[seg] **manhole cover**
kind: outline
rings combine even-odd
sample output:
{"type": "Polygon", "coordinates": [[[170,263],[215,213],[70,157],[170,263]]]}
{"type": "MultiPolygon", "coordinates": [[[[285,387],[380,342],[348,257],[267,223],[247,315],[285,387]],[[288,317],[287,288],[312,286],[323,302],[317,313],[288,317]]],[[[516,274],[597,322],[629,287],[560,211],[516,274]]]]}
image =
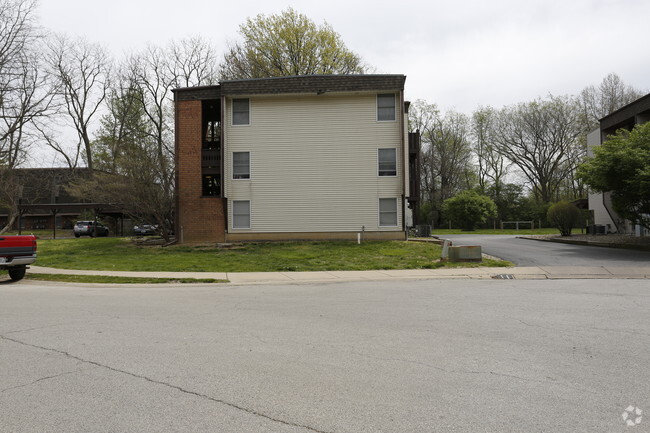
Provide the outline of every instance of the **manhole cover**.
{"type": "Polygon", "coordinates": [[[515,279],[513,274],[499,274],[494,276],[493,275],[492,279],[515,279]]]}

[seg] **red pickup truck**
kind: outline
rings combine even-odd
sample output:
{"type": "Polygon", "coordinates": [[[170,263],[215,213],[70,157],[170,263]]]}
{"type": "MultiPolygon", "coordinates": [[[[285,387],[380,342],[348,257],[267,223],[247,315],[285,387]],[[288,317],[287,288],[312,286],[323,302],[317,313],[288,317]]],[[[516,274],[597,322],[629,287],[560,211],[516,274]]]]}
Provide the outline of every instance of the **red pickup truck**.
{"type": "Polygon", "coordinates": [[[23,278],[25,274],[28,265],[36,262],[36,254],[37,248],[36,237],[32,235],[18,236],[10,236],[0,235],[0,270],[8,270],[9,275],[12,280],[17,281],[23,278]]]}

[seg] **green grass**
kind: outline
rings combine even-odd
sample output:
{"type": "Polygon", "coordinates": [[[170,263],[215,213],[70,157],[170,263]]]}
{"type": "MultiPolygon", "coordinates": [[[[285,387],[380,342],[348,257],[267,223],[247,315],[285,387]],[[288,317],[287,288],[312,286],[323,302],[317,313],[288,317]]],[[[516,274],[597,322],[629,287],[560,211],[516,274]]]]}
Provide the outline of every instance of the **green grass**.
{"type": "Polygon", "coordinates": [[[133,277],[108,276],[86,275],[47,274],[27,273],[25,278],[31,280],[82,283],[122,284],[147,284],[180,283],[184,284],[197,283],[227,283],[227,280],[209,279],[177,278],[155,278],[133,277]]]}
{"type": "Polygon", "coordinates": [[[230,272],[315,271],[397,269],[414,269],[448,267],[487,266],[510,266],[508,262],[488,261],[478,264],[454,264],[438,262],[441,252],[441,246],[432,243],[391,241],[367,242],[360,245],[353,242],[306,242],[250,243],[239,245],[232,249],[221,249],[214,246],[197,246],[175,245],[167,247],[137,245],[127,238],[82,238],[78,239],[44,240],[39,242],[37,265],[68,269],[138,271],[185,271],[230,272]]]}
{"type": "MultiPolygon", "coordinates": [[[[23,229],[21,232],[22,235],[34,235],[41,239],[52,239],[53,231],[50,229],[23,229]]],[[[73,237],[73,229],[57,229],[56,234],[57,238],[64,237],[73,237]]],[[[7,235],[18,235],[18,230],[10,230],[5,233],[7,235]]]]}
{"type": "MultiPolygon", "coordinates": [[[[526,229],[517,230],[513,229],[479,229],[472,231],[463,231],[459,229],[438,229],[432,230],[432,236],[447,235],[465,234],[480,235],[537,235],[556,234],[560,234],[556,228],[526,229]]],[[[578,228],[576,232],[580,232],[578,228]]]]}

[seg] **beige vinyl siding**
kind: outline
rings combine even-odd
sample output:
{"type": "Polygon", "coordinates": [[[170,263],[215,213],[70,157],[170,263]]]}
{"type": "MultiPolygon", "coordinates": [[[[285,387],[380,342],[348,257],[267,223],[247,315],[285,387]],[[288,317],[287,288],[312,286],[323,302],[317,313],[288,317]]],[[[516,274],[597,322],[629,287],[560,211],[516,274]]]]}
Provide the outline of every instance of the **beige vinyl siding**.
{"type": "Polygon", "coordinates": [[[225,189],[227,200],[251,200],[251,229],[228,229],[233,232],[287,232],[360,231],[364,226],[367,231],[401,231],[403,163],[401,145],[401,122],[377,122],[376,93],[347,95],[333,94],[250,97],[250,112],[251,124],[247,126],[231,126],[232,100],[226,100],[225,139],[225,189]],[[378,172],[377,149],[391,147],[397,149],[397,177],[379,177],[378,172]],[[398,227],[379,227],[379,198],[398,198],[398,227]],[[251,180],[232,180],[232,152],[251,151],[251,180]]]}

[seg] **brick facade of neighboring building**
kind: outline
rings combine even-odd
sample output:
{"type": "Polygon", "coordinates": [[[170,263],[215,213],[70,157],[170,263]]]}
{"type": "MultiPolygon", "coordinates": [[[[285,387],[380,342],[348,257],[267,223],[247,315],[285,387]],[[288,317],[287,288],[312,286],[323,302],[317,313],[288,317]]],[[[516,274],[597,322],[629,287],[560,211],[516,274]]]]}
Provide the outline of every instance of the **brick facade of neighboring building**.
{"type": "Polygon", "coordinates": [[[201,176],[202,166],[202,140],[203,131],[202,100],[178,100],[176,104],[176,153],[177,217],[177,235],[181,242],[200,242],[204,241],[221,242],[225,241],[225,217],[223,201],[222,197],[204,196],[201,176]]]}

